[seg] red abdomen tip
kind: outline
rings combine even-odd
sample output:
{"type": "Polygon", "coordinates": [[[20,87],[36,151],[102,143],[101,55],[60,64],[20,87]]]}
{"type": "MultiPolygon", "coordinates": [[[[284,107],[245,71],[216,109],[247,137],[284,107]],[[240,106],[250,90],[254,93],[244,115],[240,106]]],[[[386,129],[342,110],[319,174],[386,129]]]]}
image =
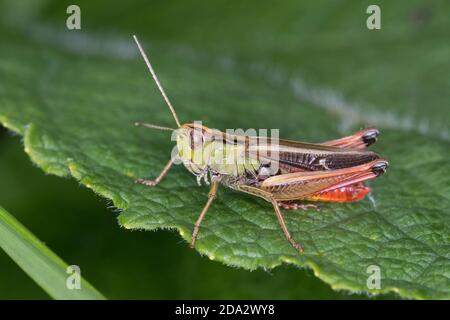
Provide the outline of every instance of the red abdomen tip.
{"type": "Polygon", "coordinates": [[[311,200],[325,201],[334,202],[354,202],[362,200],[371,190],[370,188],[365,186],[361,184],[355,184],[357,185],[352,185],[332,190],[312,196],[311,200]]]}

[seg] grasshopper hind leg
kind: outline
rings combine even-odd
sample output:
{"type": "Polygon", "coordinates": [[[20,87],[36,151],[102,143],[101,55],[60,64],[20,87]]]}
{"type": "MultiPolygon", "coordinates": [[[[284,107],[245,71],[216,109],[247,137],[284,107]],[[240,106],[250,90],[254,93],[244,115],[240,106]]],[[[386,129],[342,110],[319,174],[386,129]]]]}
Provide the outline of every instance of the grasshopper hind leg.
{"type": "Polygon", "coordinates": [[[380,133],[377,129],[373,128],[367,128],[357,132],[352,135],[348,136],[338,139],[328,141],[321,143],[322,145],[335,147],[346,148],[351,148],[356,149],[363,150],[367,147],[376,142],[380,133]]]}
{"type": "Polygon", "coordinates": [[[301,209],[303,210],[314,209],[318,211],[320,211],[320,207],[314,204],[305,204],[294,202],[278,202],[278,206],[281,208],[288,210],[296,210],[301,209]]]}

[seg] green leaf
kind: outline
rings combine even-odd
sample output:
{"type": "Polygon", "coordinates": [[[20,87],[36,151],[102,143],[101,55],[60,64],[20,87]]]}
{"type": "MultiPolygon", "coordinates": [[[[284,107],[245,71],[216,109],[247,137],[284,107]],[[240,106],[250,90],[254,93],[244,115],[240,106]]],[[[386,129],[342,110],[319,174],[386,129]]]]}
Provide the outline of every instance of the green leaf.
{"type": "MultiPolygon", "coordinates": [[[[448,115],[443,109],[450,93],[434,90],[449,83],[441,65],[447,61],[448,45],[441,45],[443,25],[439,15],[429,29],[416,31],[404,15],[398,14],[397,29],[371,36],[362,26],[365,18],[354,18],[354,11],[341,15],[337,28],[319,30],[310,38],[311,46],[294,41],[297,29],[305,37],[318,20],[334,21],[332,9],[305,11],[301,29],[290,27],[286,33],[272,29],[271,11],[259,7],[248,17],[224,7],[220,14],[228,17],[222,38],[209,34],[217,20],[204,18],[217,13],[203,13],[200,24],[162,40],[155,33],[158,28],[139,27],[125,18],[119,22],[123,32],[132,26],[146,33],[152,61],[182,121],[202,120],[206,125],[223,130],[227,128],[281,128],[282,138],[310,141],[321,141],[350,133],[363,125],[376,124],[383,133],[374,149],[392,162],[387,174],[369,185],[373,188],[372,197],[356,204],[322,204],[320,212],[284,212],[287,224],[292,233],[305,247],[305,255],[299,255],[284,238],[270,205],[258,199],[222,188],[203,222],[196,248],[200,253],[229,265],[249,269],[272,268],[284,263],[313,269],[314,274],[335,288],[374,294],[394,291],[407,298],[450,298],[450,236],[449,223],[450,201],[448,115]],[[379,266],[381,273],[381,289],[368,289],[367,283],[370,265],[379,266]],[[423,82],[418,81],[433,70],[437,70],[436,77],[423,82]],[[224,47],[230,48],[231,56],[217,52],[224,47]],[[414,64],[422,49],[427,57],[414,64]],[[180,45],[183,41],[195,43],[194,48],[180,45]],[[387,51],[396,59],[389,60],[381,54],[387,51]],[[328,30],[348,30],[337,35],[328,30]],[[260,13],[266,14],[266,19],[257,20],[260,13]],[[234,27],[247,32],[230,32],[234,27]],[[417,47],[417,39],[425,42],[417,47]],[[421,108],[426,101],[427,111],[421,108]]],[[[62,176],[72,176],[89,188],[113,201],[116,206],[124,210],[119,217],[120,224],[129,229],[177,228],[184,240],[189,241],[193,225],[206,201],[207,187],[197,188],[195,179],[180,167],[175,167],[157,188],[148,188],[132,183],[136,177],[155,177],[169,158],[173,144],[168,134],[132,127],[135,120],[173,126],[173,122],[133,45],[131,37],[61,31],[37,24],[21,33],[4,30],[0,66],[1,79],[9,79],[0,86],[0,121],[7,127],[24,136],[25,150],[34,162],[46,172],[62,176]]],[[[106,21],[99,8],[87,12],[99,14],[98,24],[106,21]]],[[[285,13],[292,12],[289,21],[300,11],[284,7],[285,13]]],[[[164,29],[165,23],[157,19],[156,23],[164,29]]],[[[391,12],[403,12],[399,6],[391,12]]]]}
{"type": "Polygon", "coordinates": [[[104,299],[104,297],[90,284],[81,277],[81,285],[80,289],[71,290],[67,288],[66,281],[69,276],[66,272],[69,266],[38,239],[18,221],[0,206],[0,246],[20,267],[25,272],[54,299],[104,299]]]}
{"type": "MultiPolygon", "coordinates": [[[[250,272],[241,268],[230,268],[220,262],[212,262],[197,254],[196,250],[188,250],[177,232],[166,231],[152,232],[130,232],[118,227],[110,210],[105,207],[105,202],[86,188],[80,187],[74,179],[64,179],[45,174],[33,165],[25,153],[19,137],[10,137],[0,128],[0,202],[41,239],[56,252],[64,253],[64,259],[81,267],[83,275],[89,278],[108,299],[303,299],[361,299],[368,298],[366,294],[350,294],[343,292],[336,292],[309,271],[303,272],[286,264],[270,271],[260,269],[250,272]],[[41,224],[44,215],[47,223],[41,224]]],[[[30,280],[0,248],[0,299],[44,299],[49,296],[30,280]]],[[[392,299],[395,295],[381,295],[382,299],[392,299]]]]}

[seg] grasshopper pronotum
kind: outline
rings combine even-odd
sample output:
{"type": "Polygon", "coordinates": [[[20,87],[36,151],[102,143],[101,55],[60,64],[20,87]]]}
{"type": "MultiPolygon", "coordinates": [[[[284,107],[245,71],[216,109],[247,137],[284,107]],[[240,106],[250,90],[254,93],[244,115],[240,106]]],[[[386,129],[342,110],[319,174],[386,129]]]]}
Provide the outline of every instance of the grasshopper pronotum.
{"type": "MultiPolygon", "coordinates": [[[[211,185],[207,201],[196,222],[192,234],[191,247],[194,247],[201,223],[216,195],[220,183],[232,189],[257,196],[271,203],[285,236],[295,249],[303,253],[303,247],[291,236],[279,207],[287,209],[298,209],[319,208],[313,204],[302,204],[291,202],[297,200],[340,202],[352,202],[362,200],[371,190],[362,183],[384,174],[388,166],[388,162],[375,153],[365,150],[366,146],[375,142],[379,134],[378,130],[370,128],[362,130],[350,136],[317,144],[277,139],[276,143],[266,138],[263,144],[257,136],[232,135],[197,124],[189,123],[181,125],[173,108],[136,36],[133,37],[143,58],[177,125],[176,129],[139,122],[135,124],[150,128],[175,132],[178,151],[176,156],[190,172],[196,176],[199,183],[203,180],[211,185]],[[224,154],[224,150],[229,150],[234,156],[231,164],[211,160],[224,154]],[[195,157],[199,150],[202,157],[195,157]]],[[[167,173],[176,160],[172,157],[155,180],[139,179],[135,182],[149,186],[156,186],[167,173]]]]}

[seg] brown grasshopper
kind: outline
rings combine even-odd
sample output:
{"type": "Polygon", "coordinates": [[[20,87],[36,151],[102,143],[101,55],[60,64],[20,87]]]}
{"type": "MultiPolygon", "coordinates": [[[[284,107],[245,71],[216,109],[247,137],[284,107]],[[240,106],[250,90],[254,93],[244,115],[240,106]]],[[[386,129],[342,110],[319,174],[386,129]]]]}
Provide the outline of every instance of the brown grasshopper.
{"type": "Polygon", "coordinates": [[[164,91],[149,61],[136,36],[133,37],[144,60],[177,125],[176,129],[143,123],[135,123],[149,128],[173,131],[176,137],[177,145],[177,155],[171,158],[157,178],[153,180],[139,179],[135,182],[149,186],[156,186],[167,173],[176,160],[181,161],[188,170],[196,176],[200,185],[202,180],[211,185],[207,201],[196,222],[192,234],[191,247],[194,247],[202,220],[216,196],[219,184],[243,192],[262,198],[272,205],[285,236],[295,249],[303,253],[303,247],[291,236],[279,207],[287,209],[298,209],[319,208],[313,204],[303,204],[292,201],[300,201],[356,202],[362,199],[372,190],[362,183],[385,173],[389,163],[374,152],[366,151],[365,148],[376,141],[379,134],[379,130],[371,128],[362,130],[352,135],[338,139],[316,144],[285,140],[262,139],[258,136],[237,135],[226,133],[194,123],[180,124],[176,113],[164,91]],[[218,161],[226,159],[231,161],[218,161]],[[229,154],[234,155],[230,159],[229,154]]]}

